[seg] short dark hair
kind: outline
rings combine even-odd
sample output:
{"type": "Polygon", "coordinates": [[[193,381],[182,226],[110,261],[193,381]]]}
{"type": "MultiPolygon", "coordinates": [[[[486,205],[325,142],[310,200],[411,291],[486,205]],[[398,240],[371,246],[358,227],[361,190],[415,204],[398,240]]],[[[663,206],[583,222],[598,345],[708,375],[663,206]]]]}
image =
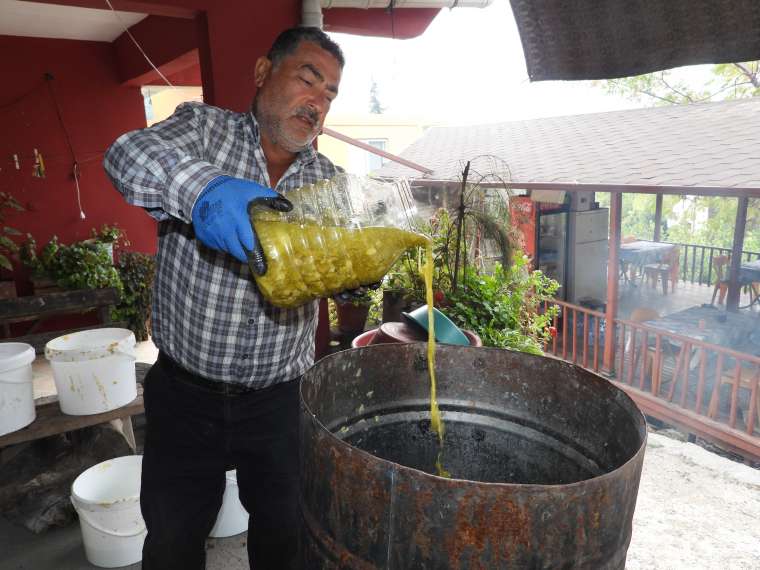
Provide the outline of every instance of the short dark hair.
{"type": "Polygon", "coordinates": [[[338,44],[333,41],[327,34],[320,29],[315,27],[294,27],[281,32],[272,45],[267,55],[268,59],[276,66],[283,58],[291,54],[297,49],[301,42],[306,41],[315,43],[322,49],[330,53],[339,63],[341,69],[344,67],[345,59],[342,51],[338,44]]]}

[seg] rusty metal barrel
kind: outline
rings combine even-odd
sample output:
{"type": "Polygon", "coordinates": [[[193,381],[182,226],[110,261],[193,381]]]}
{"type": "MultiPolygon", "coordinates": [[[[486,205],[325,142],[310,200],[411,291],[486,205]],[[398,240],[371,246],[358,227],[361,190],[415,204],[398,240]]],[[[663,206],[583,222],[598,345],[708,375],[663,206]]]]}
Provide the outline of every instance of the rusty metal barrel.
{"type": "Polygon", "coordinates": [[[337,353],[319,361],[305,374],[301,388],[301,505],[303,517],[303,567],[309,569],[466,569],[538,568],[624,569],[646,442],[646,421],[632,400],[621,390],[599,376],[562,361],[499,349],[438,345],[436,356],[438,399],[446,430],[440,459],[452,478],[435,476],[439,447],[437,435],[430,431],[429,388],[425,343],[370,346],[337,353]]]}

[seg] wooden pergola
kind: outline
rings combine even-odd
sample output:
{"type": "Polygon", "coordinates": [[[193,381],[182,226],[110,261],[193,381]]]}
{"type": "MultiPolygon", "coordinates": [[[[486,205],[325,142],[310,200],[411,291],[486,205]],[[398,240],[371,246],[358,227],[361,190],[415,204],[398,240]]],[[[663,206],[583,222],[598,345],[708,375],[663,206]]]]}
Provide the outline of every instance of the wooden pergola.
{"type": "MultiPolygon", "coordinates": [[[[663,196],[666,194],[706,196],[718,196],[737,199],[738,203],[733,238],[730,270],[728,280],[727,310],[738,311],[740,291],[739,275],[744,242],[749,199],[760,197],[760,188],[675,187],[580,184],[509,182],[508,187],[531,190],[553,190],[569,192],[606,192],[611,194],[610,207],[609,241],[610,245],[608,261],[606,319],[610,322],[616,322],[618,311],[619,285],[618,272],[614,269],[619,266],[619,256],[621,240],[622,208],[622,198],[624,193],[656,194],[655,227],[654,240],[659,242],[661,230],[663,196]]],[[[615,343],[607,343],[605,347],[604,360],[604,368],[609,371],[613,369],[615,343]]]]}

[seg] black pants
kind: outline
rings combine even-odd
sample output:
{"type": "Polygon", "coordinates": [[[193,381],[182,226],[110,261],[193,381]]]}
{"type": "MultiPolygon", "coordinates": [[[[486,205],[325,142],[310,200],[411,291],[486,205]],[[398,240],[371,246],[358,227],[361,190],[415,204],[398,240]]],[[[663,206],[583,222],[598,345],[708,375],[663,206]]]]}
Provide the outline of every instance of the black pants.
{"type": "Polygon", "coordinates": [[[225,486],[225,469],[236,467],[241,502],[249,513],[248,553],[251,567],[257,570],[283,570],[297,567],[298,547],[298,382],[294,381],[239,395],[224,395],[190,383],[186,372],[162,355],[146,376],[144,397],[147,428],[142,472],[141,509],[148,531],[143,551],[143,570],[192,570],[205,568],[205,541],[212,528],[221,505],[225,486]]]}

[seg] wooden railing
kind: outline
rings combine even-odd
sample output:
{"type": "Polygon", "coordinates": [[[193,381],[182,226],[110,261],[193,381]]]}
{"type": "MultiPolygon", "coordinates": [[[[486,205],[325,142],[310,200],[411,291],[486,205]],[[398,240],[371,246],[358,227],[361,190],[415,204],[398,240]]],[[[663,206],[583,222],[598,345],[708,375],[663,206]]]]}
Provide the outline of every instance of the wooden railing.
{"type": "Polygon", "coordinates": [[[580,365],[595,372],[599,372],[601,368],[606,321],[604,313],[592,310],[559,300],[544,303],[544,308],[554,305],[559,307],[559,314],[553,318],[553,325],[557,333],[544,351],[564,360],[580,365]]]}
{"type": "Polygon", "coordinates": [[[618,319],[613,328],[607,326],[605,314],[561,301],[551,301],[544,306],[559,305],[560,313],[553,321],[558,333],[544,349],[548,354],[604,374],[627,392],[637,403],[644,413],[729,448],[747,457],[760,458],[760,358],[633,321],[618,319]],[[602,370],[601,363],[605,342],[616,343],[613,370],[602,370]]]}
{"type": "MultiPolygon", "coordinates": [[[[678,246],[680,251],[680,276],[681,280],[695,284],[713,285],[717,274],[712,260],[718,256],[726,256],[730,258],[732,252],[730,248],[671,242],[661,242],[665,243],[671,243],[678,246]]],[[[742,251],[742,262],[760,260],[760,252],[742,251]]]]}

